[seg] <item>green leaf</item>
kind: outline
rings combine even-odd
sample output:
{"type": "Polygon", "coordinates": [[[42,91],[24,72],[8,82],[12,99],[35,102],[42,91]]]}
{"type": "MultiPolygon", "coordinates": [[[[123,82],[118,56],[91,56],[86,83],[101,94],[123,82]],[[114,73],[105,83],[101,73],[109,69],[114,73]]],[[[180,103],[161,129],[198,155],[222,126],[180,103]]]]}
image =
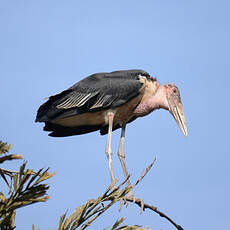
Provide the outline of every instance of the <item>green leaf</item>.
{"type": "Polygon", "coordinates": [[[59,225],[58,230],[63,230],[64,222],[66,216],[66,212],[63,216],[61,216],[59,223],[59,225]]]}
{"type": "Polygon", "coordinates": [[[111,230],[115,230],[124,220],[126,218],[121,218],[120,220],[116,221],[117,222],[113,225],[111,230]]]}
{"type": "Polygon", "coordinates": [[[14,191],[17,191],[18,187],[18,174],[15,174],[13,177],[13,183],[14,191]]]}
{"type": "Polygon", "coordinates": [[[21,184],[21,181],[23,177],[26,164],[26,162],[24,163],[23,164],[20,168],[19,175],[19,184],[21,184]]]}
{"type": "Polygon", "coordinates": [[[4,195],[2,195],[4,194],[0,192],[0,199],[2,203],[5,203],[6,199],[4,195]]]}
{"type": "Polygon", "coordinates": [[[11,145],[7,143],[5,143],[1,141],[0,142],[0,154],[3,154],[8,153],[11,148],[11,145]]]}
{"type": "Polygon", "coordinates": [[[41,174],[39,179],[35,182],[35,185],[39,183],[52,177],[57,173],[54,173],[52,174],[48,172],[49,168],[47,169],[41,174]]]}
{"type": "Polygon", "coordinates": [[[0,168],[0,174],[3,179],[6,183],[7,184],[10,191],[11,193],[12,191],[11,186],[10,185],[4,174],[0,168]]]}
{"type": "Polygon", "coordinates": [[[34,173],[31,169],[32,172],[31,173],[33,172],[34,174],[28,183],[26,189],[27,190],[35,179],[39,176],[43,169],[40,169],[38,172],[34,173]]]}

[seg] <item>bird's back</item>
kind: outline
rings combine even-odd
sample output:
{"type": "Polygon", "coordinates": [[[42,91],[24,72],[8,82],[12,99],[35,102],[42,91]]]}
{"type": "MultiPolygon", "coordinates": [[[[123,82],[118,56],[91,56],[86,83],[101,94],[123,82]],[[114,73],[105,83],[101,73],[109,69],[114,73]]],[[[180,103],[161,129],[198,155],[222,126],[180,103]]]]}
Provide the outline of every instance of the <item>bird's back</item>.
{"type": "Polygon", "coordinates": [[[143,85],[140,76],[147,78],[149,80],[155,80],[150,78],[149,74],[142,70],[127,70],[125,71],[117,71],[109,73],[99,73],[91,75],[83,79],[68,89],[60,93],[50,97],[38,110],[36,121],[46,123],[44,130],[55,132],[65,136],[71,131],[72,135],[82,134],[100,129],[102,129],[102,125],[98,124],[82,124],[78,122],[77,126],[66,127],[66,125],[61,125],[57,122],[64,119],[70,119],[74,117],[75,120],[79,118],[78,114],[86,119],[94,119],[95,114],[111,109],[118,108],[124,105],[134,98],[138,96],[143,85]],[[90,114],[91,114],[91,118],[85,116],[90,114]],[[62,129],[68,129],[67,133],[62,129]],[[79,133],[75,130],[80,130],[79,133]]]}

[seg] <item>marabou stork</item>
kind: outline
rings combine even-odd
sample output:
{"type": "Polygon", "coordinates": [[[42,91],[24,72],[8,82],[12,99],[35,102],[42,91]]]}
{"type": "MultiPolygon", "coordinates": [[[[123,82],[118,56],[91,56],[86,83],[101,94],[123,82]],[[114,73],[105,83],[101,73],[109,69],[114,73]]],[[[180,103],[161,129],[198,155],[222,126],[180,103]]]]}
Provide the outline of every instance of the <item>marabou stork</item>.
{"type": "MultiPolygon", "coordinates": [[[[106,153],[108,159],[111,179],[113,183],[115,180],[112,163],[112,158],[111,141],[112,131],[121,128],[121,134],[118,154],[125,177],[127,178],[128,174],[125,162],[124,145],[125,132],[126,124],[132,122],[137,118],[147,115],[153,111],[162,108],[169,111],[173,116],[184,135],[187,136],[187,128],[179,91],[177,87],[173,84],[167,84],[159,86],[156,78],[151,77],[148,73],[142,70],[125,70],[108,73],[97,73],[89,76],[80,81],[68,89],[60,93],[50,97],[47,102],[40,106],[37,113],[36,122],[45,122],[44,131],[52,131],[48,136],[61,137],[84,134],[95,131],[100,130],[101,135],[108,134],[106,153]]],[[[126,184],[130,185],[129,179],[126,184]]]]}

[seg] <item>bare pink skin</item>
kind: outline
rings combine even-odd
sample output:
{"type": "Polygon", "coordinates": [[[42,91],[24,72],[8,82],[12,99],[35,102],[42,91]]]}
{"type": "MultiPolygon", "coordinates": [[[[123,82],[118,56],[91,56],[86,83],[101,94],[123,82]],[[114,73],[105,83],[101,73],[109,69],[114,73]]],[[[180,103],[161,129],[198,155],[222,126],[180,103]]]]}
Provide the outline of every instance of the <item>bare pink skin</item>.
{"type": "Polygon", "coordinates": [[[139,104],[134,111],[134,113],[137,117],[141,117],[147,115],[153,111],[157,109],[161,109],[162,108],[168,110],[169,110],[169,107],[168,102],[166,97],[167,89],[164,85],[163,85],[159,87],[156,93],[153,97],[147,99],[139,104]]]}

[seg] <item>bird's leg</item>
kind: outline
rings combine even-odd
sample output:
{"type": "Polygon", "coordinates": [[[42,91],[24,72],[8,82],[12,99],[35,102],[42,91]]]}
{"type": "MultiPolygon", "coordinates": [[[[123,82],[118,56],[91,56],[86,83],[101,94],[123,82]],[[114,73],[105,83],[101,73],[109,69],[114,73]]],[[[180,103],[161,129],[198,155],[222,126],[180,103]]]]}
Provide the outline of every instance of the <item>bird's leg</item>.
{"type": "MultiPolygon", "coordinates": [[[[125,134],[126,124],[124,124],[123,123],[121,132],[120,143],[118,152],[118,156],[120,160],[123,171],[125,178],[126,180],[127,178],[127,186],[129,187],[131,186],[130,181],[128,177],[128,173],[125,161],[124,144],[125,134]]],[[[134,197],[132,190],[128,193],[129,198],[130,197],[134,197]]]]}
{"type": "Polygon", "coordinates": [[[112,183],[114,183],[114,188],[115,186],[115,180],[113,168],[112,163],[112,151],[111,146],[112,130],[113,125],[114,113],[112,112],[108,112],[107,114],[109,126],[108,131],[108,137],[106,149],[106,155],[108,159],[110,172],[111,180],[112,183]]]}

